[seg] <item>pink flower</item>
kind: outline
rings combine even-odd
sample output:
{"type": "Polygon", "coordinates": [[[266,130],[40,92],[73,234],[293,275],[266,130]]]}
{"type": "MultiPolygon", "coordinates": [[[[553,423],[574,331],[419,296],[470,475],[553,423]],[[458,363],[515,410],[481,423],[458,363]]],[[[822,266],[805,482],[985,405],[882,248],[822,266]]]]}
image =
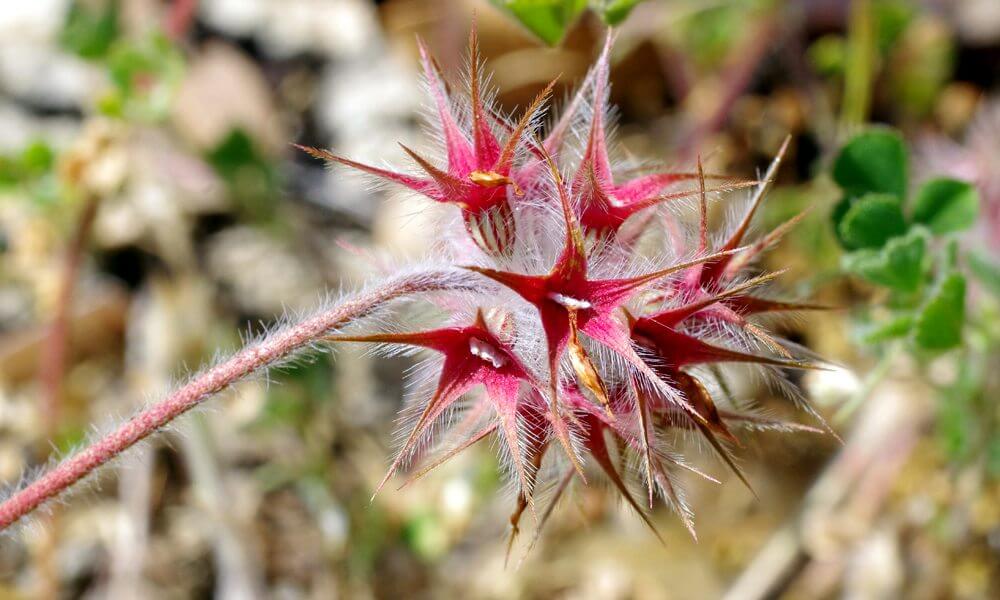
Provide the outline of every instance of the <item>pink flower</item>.
{"type": "Polygon", "coordinates": [[[435,421],[469,390],[478,386],[483,386],[499,432],[518,471],[519,483],[523,489],[531,489],[522,456],[517,412],[522,383],[537,389],[536,381],[509,346],[502,341],[490,330],[483,313],[478,311],[474,323],[465,326],[449,327],[414,333],[377,334],[362,336],[339,336],[327,338],[331,341],[373,342],[383,344],[400,344],[427,348],[443,354],[444,359],[436,389],[423,410],[389,470],[379,485],[380,490],[396,471],[402,461],[412,454],[419,439],[435,421]]]}
{"type": "MultiPolygon", "coordinates": [[[[617,183],[609,157],[606,124],[607,117],[609,56],[612,39],[610,34],[593,72],[592,114],[586,146],[572,182],[573,191],[580,199],[581,208],[580,223],[585,230],[604,236],[616,234],[621,226],[632,216],[660,203],[694,195],[698,190],[681,191],[663,195],[659,193],[668,185],[685,180],[697,180],[700,175],[692,173],[656,172],[617,183]]],[[[729,191],[756,184],[758,182],[741,182],[708,191],[729,191]]],[[[712,175],[710,179],[730,179],[712,175]]]]}
{"type": "Polygon", "coordinates": [[[449,326],[422,332],[340,336],[331,340],[422,346],[444,356],[436,389],[429,397],[417,399],[417,417],[382,485],[432,437],[432,423],[454,421],[448,414],[462,413],[457,444],[415,475],[420,476],[484,437],[497,435],[519,498],[511,521],[515,535],[522,512],[533,505],[533,491],[547,464],[562,461],[547,450],[556,440],[570,466],[563,477],[585,480],[588,461],[596,464],[629,503],[646,518],[618,470],[606,438],[641,458],[650,506],[657,492],[679,513],[693,534],[693,521],[673,474],[676,468],[695,470],[666,443],[671,430],[694,430],[704,437],[733,471],[746,482],[723,442],[738,443],[738,425],[815,430],[776,422],[719,405],[711,394],[716,383],[702,366],[749,362],[779,376],[782,370],[812,367],[754,320],[755,314],[817,308],[763,297],[757,292],[777,274],[747,275],[754,261],[797,222],[796,218],[754,242],[745,241],[753,217],[779,165],[785,145],[762,181],[736,182],[731,178],[694,172],[658,172],[632,178],[620,177],[609,152],[607,99],[611,38],[572,103],[543,140],[538,137],[538,120],[553,84],[548,85],[517,121],[509,121],[483,100],[475,29],[470,38],[471,70],[467,98],[456,97],[422,44],[419,49],[447,164],[439,166],[407,149],[421,172],[415,175],[367,166],[315,149],[311,154],[398,183],[436,202],[457,206],[467,235],[453,235],[454,222],[443,221],[439,258],[483,275],[483,290],[454,292],[438,299],[438,307],[451,314],[449,326]],[[747,214],[717,250],[709,247],[707,194],[733,191],[754,186],[747,214]],[[687,248],[674,216],[665,213],[669,202],[686,197],[699,198],[701,215],[695,247],[687,248]],[[670,247],[637,243],[638,236],[659,231],[670,247]],[[483,388],[483,400],[460,408],[459,397],[483,388]],[[669,187],[686,180],[698,186],[675,192],[669,187]],[[705,188],[709,179],[725,181],[721,188],[705,188]],[[573,140],[581,141],[575,159],[573,140]],[[627,223],[634,233],[621,234],[627,223]]]}
{"type": "MultiPolygon", "coordinates": [[[[467,131],[461,130],[455,116],[453,106],[436,64],[423,44],[419,46],[424,74],[438,120],[437,126],[444,142],[447,165],[440,168],[404,145],[404,150],[422,170],[422,175],[411,175],[359,163],[323,150],[302,148],[315,156],[360,170],[383,179],[400,184],[437,202],[454,205],[461,209],[469,233],[485,251],[504,254],[513,242],[514,228],[511,204],[524,195],[523,187],[531,186],[531,175],[515,171],[515,158],[528,147],[526,138],[555,82],[550,83],[535,99],[518,122],[508,123],[484,105],[481,89],[477,35],[474,27],[470,35],[470,95],[468,107],[472,117],[467,131]],[[497,129],[502,130],[502,139],[497,133],[497,129]]],[[[528,169],[529,174],[538,169],[528,169]]]]}

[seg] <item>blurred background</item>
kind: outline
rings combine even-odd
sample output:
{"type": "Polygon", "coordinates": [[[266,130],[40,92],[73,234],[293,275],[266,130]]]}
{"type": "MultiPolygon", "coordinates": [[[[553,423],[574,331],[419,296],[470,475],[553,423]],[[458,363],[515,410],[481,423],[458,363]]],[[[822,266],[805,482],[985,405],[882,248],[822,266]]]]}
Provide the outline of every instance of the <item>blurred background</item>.
{"type": "MultiPolygon", "coordinates": [[[[425,147],[415,38],[421,36],[456,83],[466,63],[468,30],[476,12],[483,54],[503,109],[514,112],[559,74],[556,99],[566,98],[599,51],[608,22],[620,22],[610,72],[624,153],[689,169],[700,153],[711,171],[752,178],[791,134],[789,156],[759,222],[770,228],[808,207],[809,215],[768,258],[791,295],[842,307],[780,323],[782,333],[843,367],[797,381],[841,436],[769,432],[746,436],[739,455],[760,499],[756,499],[708,452],[690,451],[723,485],[688,481],[698,541],[664,508],[652,514],[667,543],[662,546],[602,483],[572,487],[522,566],[503,566],[510,507],[489,444],[478,445],[403,492],[389,487],[368,503],[392,455],[391,434],[409,358],[376,359],[348,349],[240,385],[96,477],[71,500],[0,540],[0,598],[715,598],[1000,598],[1000,41],[1000,3],[994,0],[664,0],[595,2],[450,0],[8,0],[0,4],[0,481],[11,483],[102,425],[130,413],[202,364],[290,310],[311,307],[327,289],[350,288],[369,275],[358,253],[417,258],[428,245],[419,214],[423,201],[397,189],[377,191],[294,150],[292,143],[326,147],[364,162],[404,162],[398,143],[425,147]],[[891,305],[884,291],[844,271],[830,215],[841,196],[828,172],[839,147],[867,122],[898,128],[910,148],[909,178],[916,183],[944,173],[973,181],[982,197],[977,223],[951,243],[973,258],[962,345],[932,356],[865,336],[891,305]]],[[[739,381],[740,392],[768,403],[769,390],[739,381]]]]}

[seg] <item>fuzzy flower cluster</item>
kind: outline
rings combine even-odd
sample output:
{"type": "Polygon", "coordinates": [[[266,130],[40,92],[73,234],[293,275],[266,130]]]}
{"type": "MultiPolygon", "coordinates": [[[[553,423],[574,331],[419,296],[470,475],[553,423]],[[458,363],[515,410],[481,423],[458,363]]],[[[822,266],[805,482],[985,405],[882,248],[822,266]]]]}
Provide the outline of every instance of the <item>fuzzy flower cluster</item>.
{"type": "MultiPolygon", "coordinates": [[[[448,208],[444,213],[435,257],[482,275],[481,288],[441,294],[435,300],[444,322],[432,329],[334,335],[330,341],[371,343],[387,349],[426,349],[432,351],[428,381],[417,381],[411,405],[404,413],[401,446],[381,485],[434,443],[442,453],[410,478],[417,478],[472,444],[494,435],[519,499],[511,521],[515,535],[522,512],[533,507],[543,473],[555,470],[554,480],[588,479],[589,465],[596,465],[645,520],[644,511],[620,472],[621,459],[632,457],[645,487],[648,506],[660,495],[693,532],[692,515],[676,482],[677,468],[699,472],[670,447],[679,434],[698,434],[745,483],[729,449],[737,429],[813,429],[776,421],[719,400],[728,388],[720,365],[740,362],[781,381],[786,369],[812,368],[798,348],[769,334],[760,323],[762,314],[808,309],[812,306],[770,299],[759,292],[776,274],[753,272],[753,261],[795,223],[795,219],[753,241],[747,240],[751,222],[782,157],[780,153],[761,181],[745,181],[704,173],[700,163],[691,173],[619,168],[612,159],[608,102],[610,37],[595,65],[558,119],[543,127],[543,116],[554,82],[548,85],[517,120],[502,115],[486,92],[473,29],[466,86],[450,86],[423,44],[419,49],[432,108],[434,132],[443,148],[443,157],[426,157],[404,146],[414,164],[411,172],[366,165],[322,150],[303,148],[314,156],[404,187],[448,208]],[[708,230],[708,196],[746,188],[745,209],[722,236],[708,230]],[[679,209],[698,207],[698,226],[686,232],[679,209]]],[[[801,407],[809,406],[787,386],[801,407]]]]}

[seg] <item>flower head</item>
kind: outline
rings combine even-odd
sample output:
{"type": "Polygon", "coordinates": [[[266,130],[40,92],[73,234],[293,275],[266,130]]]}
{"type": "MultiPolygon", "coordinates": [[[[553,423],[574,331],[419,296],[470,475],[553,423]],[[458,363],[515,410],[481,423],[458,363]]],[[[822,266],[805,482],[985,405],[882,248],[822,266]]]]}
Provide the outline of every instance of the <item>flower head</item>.
{"type": "MultiPolygon", "coordinates": [[[[541,138],[539,121],[553,84],[548,85],[517,120],[508,120],[485,100],[475,29],[470,37],[470,72],[467,97],[458,97],[422,44],[420,56],[447,163],[439,165],[406,148],[420,171],[411,174],[364,165],[321,150],[308,149],[313,155],[395,182],[434,201],[457,206],[464,226],[458,235],[441,235],[440,258],[482,276],[482,289],[445,292],[437,300],[447,322],[439,327],[417,332],[337,335],[330,340],[425,348],[441,356],[434,391],[416,399],[416,418],[404,433],[404,441],[382,485],[433,438],[436,423],[453,423],[451,445],[412,478],[417,478],[481,439],[496,435],[508,464],[518,501],[510,522],[516,534],[522,513],[534,504],[534,491],[548,464],[562,464],[560,491],[574,477],[585,482],[590,463],[596,466],[644,519],[643,508],[629,491],[615,455],[625,453],[639,456],[649,506],[657,493],[681,516],[693,534],[693,518],[675,478],[676,469],[696,470],[670,445],[675,432],[694,431],[744,480],[726,444],[739,444],[740,427],[815,430],[741,411],[714,392],[722,386],[720,366],[732,363],[755,365],[779,377],[787,369],[813,368],[795,355],[797,350],[766,331],[755,315],[814,307],[766,297],[759,292],[778,274],[753,272],[753,262],[795,224],[797,218],[758,239],[748,240],[751,222],[779,166],[785,145],[761,181],[743,181],[705,173],[701,166],[686,172],[654,172],[632,178],[613,158],[607,121],[611,38],[562,117],[541,138]],[[753,187],[745,217],[716,249],[710,243],[708,209],[710,195],[753,187]],[[694,243],[687,244],[670,204],[685,197],[698,200],[699,216],[694,243]],[[461,397],[479,393],[481,400],[463,404],[461,397]],[[672,188],[687,181],[688,189],[672,188]]],[[[440,225],[446,234],[455,227],[455,220],[440,225]]]]}

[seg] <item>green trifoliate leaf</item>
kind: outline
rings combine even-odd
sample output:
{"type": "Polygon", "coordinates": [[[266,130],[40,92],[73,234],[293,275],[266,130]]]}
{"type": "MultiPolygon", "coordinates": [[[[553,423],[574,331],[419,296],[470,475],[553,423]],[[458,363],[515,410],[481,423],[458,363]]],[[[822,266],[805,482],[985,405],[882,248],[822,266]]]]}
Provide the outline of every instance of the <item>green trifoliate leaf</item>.
{"type": "Polygon", "coordinates": [[[924,224],[935,234],[943,234],[963,230],[974,224],[979,209],[979,194],[973,185],[959,180],[947,178],[937,178],[926,182],[917,193],[913,206],[913,221],[924,224]]]}
{"type": "Polygon", "coordinates": [[[961,343],[965,314],[965,303],[966,281],[964,275],[954,272],[946,276],[918,316],[915,325],[915,342],[923,349],[937,351],[953,348],[961,343]]]}
{"type": "Polygon", "coordinates": [[[862,249],[843,257],[843,268],[874,283],[886,286],[898,292],[913,292],[919,289],[924,279],[926,260],[927,234],[919,229],[914,229],[906,235],[890,239],[882,249],[862,249]]]}
{"type": "Polygon", "coordinates": [[[833,177],[837,184],[851,196],[860,196],[871,193],[890,194],[901,200],[905,195],[907,182],[908,160],[907,152],[902,139],[896,132],[888,130],[873,130],[855,136],[843,147],[833,166],[833,177]]]}

